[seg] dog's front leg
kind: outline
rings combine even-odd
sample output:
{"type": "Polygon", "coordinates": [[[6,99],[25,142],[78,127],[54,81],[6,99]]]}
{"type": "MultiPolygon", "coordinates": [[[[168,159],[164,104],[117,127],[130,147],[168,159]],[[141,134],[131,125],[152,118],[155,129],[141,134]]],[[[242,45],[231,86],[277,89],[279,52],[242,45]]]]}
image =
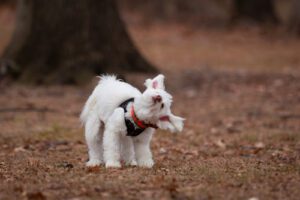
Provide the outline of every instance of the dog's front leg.
{"type": "Polygon", "coordinates": [[[134,138],[134,148],[138,166],[144,167],[151,168],[154,164],[150,147],[150,142],[152,138],[153,132],[154,134],[154,129],[150,128],[147,128],[143,133],[138,136],[134,138]]]}
{"type": "Polygon", "coordinates": [[[107,121],[105,125],[104,138],[103,137],[104,158],[106,167],[114,167],[118,168],[121,167],[120,160],[120,137],[122,133],[122,132],[126,131],[126,128],[124,120],[124,110],[121,108],[117,108],[107,121]]]}

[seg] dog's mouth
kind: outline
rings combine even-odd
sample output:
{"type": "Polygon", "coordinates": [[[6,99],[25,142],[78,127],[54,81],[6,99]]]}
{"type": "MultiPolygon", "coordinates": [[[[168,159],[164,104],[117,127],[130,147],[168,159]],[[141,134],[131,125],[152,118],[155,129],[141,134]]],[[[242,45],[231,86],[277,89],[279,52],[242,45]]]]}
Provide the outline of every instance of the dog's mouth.
{"type": "Polygon", "coordinates": [[[161,121],[170,121],[170,119],[168,115],[163,115],[165,116],[162,116],[158,119],[161,121]]]}

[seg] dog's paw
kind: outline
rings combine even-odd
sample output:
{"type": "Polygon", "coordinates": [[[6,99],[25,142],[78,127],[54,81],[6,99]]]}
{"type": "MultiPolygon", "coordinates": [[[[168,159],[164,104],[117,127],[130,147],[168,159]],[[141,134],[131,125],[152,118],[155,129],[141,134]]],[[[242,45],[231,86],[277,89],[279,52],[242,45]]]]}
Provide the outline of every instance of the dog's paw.
{"type": "Polygon", "coordinates": [[[93,159],[91,160],[89,160],[86,164],[87,167],[94,167],[99,166],[103,163],[102,162],[101,160],[93,159]]]}
{"type": "Polygon", "coordinates": [[[127,161],[126,160],[125,165],[130,166],[137,166],[137,164],[136,160],[130,160],[132,161],[127,161]]]}
{"type": "Polygon", "coordinates": [[[154,164],[154,161],[151,159],[146,159],[142,160],[139,160],[137,164],[139,165],[137,166],[148,168],[152,168],[154,164]]]}
{"type": "Polygon", "coordinates": [[[121,163],[118,161],[107,161],[105,165],[107,169],[108,168],[120,168],[121,167],[121,163]]]}

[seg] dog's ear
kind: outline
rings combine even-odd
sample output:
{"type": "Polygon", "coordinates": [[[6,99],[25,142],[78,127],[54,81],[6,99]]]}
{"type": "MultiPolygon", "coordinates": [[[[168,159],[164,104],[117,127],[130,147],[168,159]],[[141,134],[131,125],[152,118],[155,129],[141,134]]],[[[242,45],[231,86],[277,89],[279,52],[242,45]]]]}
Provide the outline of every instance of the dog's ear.
{"type": "Polygon", "coordinates": [[[147,79],[144,84],[147,88],[160,89],[165,90],[164,79],[165,79],[164,75],[160,74],[159,75],[152,79],[147,79]]]}
{"type": "Polygon", "coordinates": [[[158,125],[158,127],[165,130],[167,129],[174,133],[175,132],[181,132],[183,129],[184,124],[183,123],[185,119],[174,115],[171,113],[168,115],[167,115],[160,117],[160,118],[157,125],[158,125]]]}

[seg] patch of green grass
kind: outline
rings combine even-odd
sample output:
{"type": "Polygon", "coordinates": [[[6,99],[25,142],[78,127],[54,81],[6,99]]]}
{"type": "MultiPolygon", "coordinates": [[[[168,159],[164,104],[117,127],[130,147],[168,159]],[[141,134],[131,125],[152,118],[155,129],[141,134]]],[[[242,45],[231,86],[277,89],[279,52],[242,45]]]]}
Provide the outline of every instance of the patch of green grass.
{"type": "Polygon", "coordinates": [[[201,165],[196,168],[193,173],[198,177],[202,177],[205,180],[211,183],[216,183],[220,182],[220,179],[224,179],[224,171],[215,167],[206,165],[201,165]]]}
{"type": "Polygon", "coordinates": [[[248,143],[254,143],[259,141],[258,134],[256,133],[247,133],[243,135],[242,135],[240,139],[240,140],[244,141],[248,143]]]}
{"type": "Polygon", "coordinates": [[[300,134],[295,132],[289,131],[277,131],[265,135],[266,139],[267,140],[273,142],[296,142],[296,143],[300,141],[300,134]]]}
{"type": "Polygon", "coordinates": [[[276,167],[276,169],[275,170],[280,173],[285,173],[292,174],[294,173],[299,175],[300,173],[300,165],[298,164],[292,164],[290,165],[285,165],[276,167]]]}
{"type": "Polygon", "coordinates": [[[75,131],[71,129],[64,127],[58,124],[55,123],[50,126],[45,128],[44,130],[34,133],[34,135],[33,137],[40,140],[60,140],[81,139],[79,138],[83,135],[82,134],[78,132],[82,130],[77,130],[75,131]]]}
{"type": "Polygon", "coordinates": [[[248,183],[254,180],[261,179],[259,178],[267,176],[267,172],[264,170],[259,168],[251,167],[243,171],[236,174],[236,176],[234,176],[237,181],[241,183],[248,183]]]}

